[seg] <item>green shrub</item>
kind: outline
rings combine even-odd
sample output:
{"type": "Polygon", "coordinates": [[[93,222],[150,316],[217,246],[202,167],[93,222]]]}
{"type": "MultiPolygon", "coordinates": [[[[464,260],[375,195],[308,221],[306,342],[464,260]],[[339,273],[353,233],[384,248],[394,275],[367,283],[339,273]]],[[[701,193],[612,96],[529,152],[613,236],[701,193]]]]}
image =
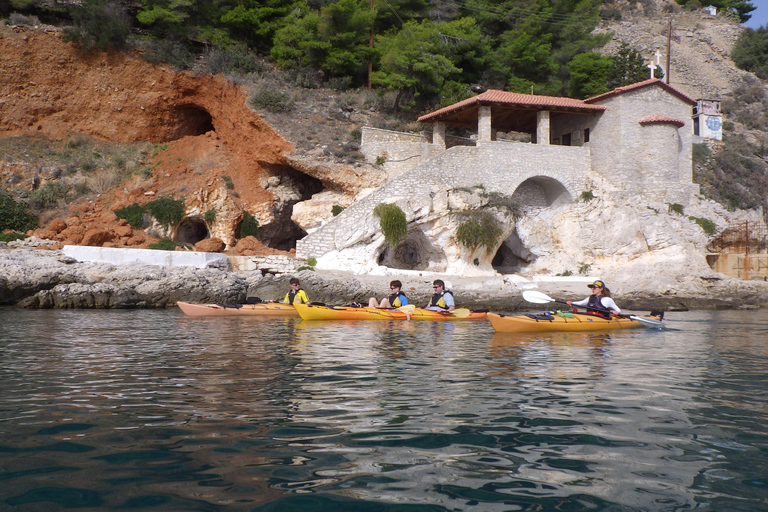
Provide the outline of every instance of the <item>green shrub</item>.
{"type": "Polygon", "coordinates": [[[153,40],[142,43],[146,51],[142,54],[142,58],[151,63],[167,63],[178,69],[184,70],[190,69],[195,60],[194,54],[181,42],[170,39],[153,40]]]}
{"type": "Polygon", "coordinates": [[[58,181],[46,182],[41,188],[32,192],[30,202],[33,208],[41,209],[47,209],[55,207],[61,202],[64,201],[68,190],[64,184],[58,181]]]}
{"type": "Polygon", "coordinates": [[[687,217],[693,221],[701,227],[707,235],[712,235],[717,232],[717,228],[716,224],[708,219],[704,218],[700,218],[692,216],[687,217]]]}
{"type": "Polygon", "coordinates": [[[333,205],[331,212],[334,217],[338,215],[346,208],[339,205],[333,205]]]}
{"type": "Polygon", "coordinates": [[[256,54],[252,52],[244,45],[235,45],[230,47],[214,46],[208,48],[203,54],[203,65],[202,72],[212,74],[226,74],[235,73],[242,74],[263,72],[263,68],[256,58],[256,54]]]}
{"type": "Polygon", "coordinates": [[[564,270],[563,272],[555,274],[557,276],[563,276],[565,277],[574,275],[572,274],[574,273],[570,270],[564,270]]]}
{"type": "Polygon", "coordinates": [[[71,14],[74,26],[64,29],[64,40],[72,42],[78,47],[86,51],[95,49],[102,50],[114,49],[119,50],[128,47],[128,38],[131,33],[131,19],[127,14],[120,2],[113,0],[84,0],[81,4],[71,8],[71,14]]]}
{"type": "Polygon", "coordinates": [[[216,213],[215,209],[209,209],[209,210],[205,212],[204,217],[205,222],[210,225],[210,224],[214,222],[216,218],[216,213]]]}
{"type": "Polygon", "coordinates": [[[706,144],[692,144],[692,156],[694,163],[706,163],[710,159],[712,155],[711,151],[706,144]]]}
{"type": "Polygon", "coordinates": [[[252,236],[256,237],[258,232],[259,225],[258,220],[249,213],[244,211],[244,217],[238,228],[238,238],[244,238],[248,236],[252,236]]]}
{"type": "Polygon", "coordinates": [[[507,210],[512,216],[516,220],[522,217],[522,210],[520,204],[512,198],[512,196],[497,192],[486,192],[482,191],[481,195],[489,200],[488,201],[487,205],[494,208],[507,210]]]}
{"type": "Polygon", "coordinates": [[[594,199],[595,197],[592,190],[588,190],[590,191],[583,191],[580,196],[581,201],[584,202],[588,202],[594,199]]]}
{"type": "Polygon", "coordinates": [[[383,155],[379,155],[381,156],[377,156],[375,160],[375,164],[378,166],[383,166],[387,161],[387,157],[383,155]]]}
{"type": "Polygon", "coordinates": [[[34,215],[31,213],[28,204],[17,202],[4,190],[0,190],[0,230],[26,231],[37,227],[37,221],[34,215]]]}
{"type": "Polygon", "coordinates": [[[586,275],[590,272],[591,268],[591,264],[580,262],[579,265],[578,269],[578,273],[581,275],[586,275]]]}
{"type": "Polygon", "coordinates": [[[149,245],[148,248],[154,250],[162,250],[173,251],[179,246],[177,242],[169,238],[162,238],[159,242],[155,243],[149,245]]]}
{"type": "Polygon", "coordinates": [[[677,203],[668,203],[668,213],[674,213],[679,215],[683,215],[684,213],[684,207],[681,205],[677,203]]]}
{"type": "Polygon", "coordinates": [[[252,107],[256,109],[262,109],[275,113],[292,111],[294,107],[294,101],[290,94],[285,92],[265,88],[258,91],[250,101],[252,107]]]}
{"type": "Polygon", "coordinates": [[[150,202],[145,205],[146,210],[162,225],[166,227],[178,224],[184,217],[185,208],[183,200],[175,200],[170,197],[163,197],[150,202]]]}
{"type": "Polygon", "coordinates": [[[224,181],[225,185],[228,190],[234,190],[234,184],[230,176],[224,175],[226,176],[222,176],[222,180],[224,181]]]}
{"type": "Polygon", "coordinates": [[[394,203],[380,203],[373,209],[373,214],[379,218],[380,226],[386,242],[391,247],[396,247],[399,242],[407,235],[407,221],[405,213],[394,203]]]}
{"type": "Polygon", "coordinates": [[[488,212],[482,211],[473,211],[468,214],[468,219],[458,226],[456,233],[457,241],[472,251],[481,246],[485,246],[487,254],[496,248],[502,231],[493,215],[488,212]]]}
{"type": "Polygon", "coordinates": [[[142,229],[144,226],[144,215],[146,211],[144,207],[135,203],[125,208],[119,209],[114,211],[115,215],[119,218],[125,219],[132,228],[137,229],[142,229]]]}
{"type": "Polygon", "coordinates": [[[313,267],[317,265],[317,261],[316,258],[312,257],[310,257],[306,259],[306,262],[308,265],[313,267]]]}
{"type": "Polygon", "coordinates": [[[10,242],[14,241],[21,240],[28,238],[27,235],[20,233],[14,232],[12,233],[0,233],[0,242],[10,242]]]}

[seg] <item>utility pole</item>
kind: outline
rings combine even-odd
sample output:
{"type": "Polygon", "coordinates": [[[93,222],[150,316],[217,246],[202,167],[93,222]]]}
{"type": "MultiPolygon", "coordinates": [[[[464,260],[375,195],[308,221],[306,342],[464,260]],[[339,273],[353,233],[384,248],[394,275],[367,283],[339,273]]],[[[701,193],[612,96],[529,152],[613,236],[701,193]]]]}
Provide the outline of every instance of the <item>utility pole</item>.
{"type": "MultiPolygon", "coordinates": [[[[369,57],[368,70],[368,82],[367,86],[368,90],[372,90],[372,82],[371,80],[373,64],[373,51],[369,57]]],[[[370,41],[369,45],[372,51],[374,44],[374,19],[371,23],[370,36],[370,41]]],[[[374,9],[375,0],[370,1],[371,10],[373,13],[374,9]]]]}
{"type": "Polygon", "coordinates": [[[670,77],[671,47],[672,23],[672,19],[670,16],[668,23],[667,51],[666,60],[666,69],[665,78],[666,84],[670,84],[670,77]]]}

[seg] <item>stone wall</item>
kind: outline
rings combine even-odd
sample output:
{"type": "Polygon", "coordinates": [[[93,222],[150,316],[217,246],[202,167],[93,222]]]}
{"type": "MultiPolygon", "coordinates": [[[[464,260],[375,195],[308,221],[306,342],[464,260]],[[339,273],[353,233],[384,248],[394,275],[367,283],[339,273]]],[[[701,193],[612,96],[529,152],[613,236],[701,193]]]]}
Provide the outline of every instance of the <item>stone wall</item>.
{"type": "Polygon", "coordinates": [[[692,134],[691,105],[659,86],[647,86],[598,101],[608,107],[591,130],[589,145],[592,149],[592,169],[599,175],[615,184],[620,188],[631,193],[645,193],[654,192],[666,197],[683,200],[699,188],[692,185],[692,157],[691,152],[692,134]],[[685,122],[684,127],[678,128],[672,124],[656,124],[640,125],[639,120],[654,114],[658,114],[685,122]]]}
{"type": "Polygon", "coordinates": [[[370,237],[378,228],[372,212],[376,205],[383,202],[408,201],[416,211],[420,206],[429,207],[436,194],[456,188],[483,185],[486,191],[494,191],[513,196],[522,183],[526,183],[526,193],[519,199],[537,197],[536,206],[544,206],[560,201],[569,201],[585,190],[590,160],[590,150],[586,147],[546,146],[524,143],[496,142],[483,142],[474,147],[456,146],[437,154],[409,172],[402,174],[345,210],[326,225],[297,242],[296,254],[298,258],[318,257],[329,252],[343,249],[370,237]],[[538,189],[538,193],[532,193],[531,188],[538,189]]]}

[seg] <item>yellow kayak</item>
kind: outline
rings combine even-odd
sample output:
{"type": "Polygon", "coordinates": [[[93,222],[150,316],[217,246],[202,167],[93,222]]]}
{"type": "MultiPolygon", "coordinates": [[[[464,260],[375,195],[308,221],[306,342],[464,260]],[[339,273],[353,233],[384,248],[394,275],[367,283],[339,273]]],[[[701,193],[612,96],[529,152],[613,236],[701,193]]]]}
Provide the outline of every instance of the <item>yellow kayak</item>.
{"type": "Polygon", "coordinates": [[[287,316],[296,317],[298,315],[294,306],[289,304],[279,303],[235,304],[194,304],[180,301],[176,304],[187,316],[287,316]]]}
{"type": "Polygon", "coordinates": [[[403,311],[396,309],[385,309],[365,307],[332,306],[313,304],[296,304],[295,308],[300,317],[305,320],[407,320],[406,310],[410,315],[410,320],[423,320],[440,321],[464,319],[486,319],[486,312],[471,312],[467,310],[457,310],[453,313],[443,313],[404,305],[403,311]]]}
{"type": "MultiPolygon", "coordinates": [[[[609,319],[590,314],[578,314],[553,312],[553,314],[519,315],[508,316],[490,313],[487,316],[492,326],[496,332],[572,332],[625,329],[645,326],[642,322],[634,319],[617,317],[609,319]]],[[[641,317],[651,320],[661,320],[657,317],[641,317]]]]}

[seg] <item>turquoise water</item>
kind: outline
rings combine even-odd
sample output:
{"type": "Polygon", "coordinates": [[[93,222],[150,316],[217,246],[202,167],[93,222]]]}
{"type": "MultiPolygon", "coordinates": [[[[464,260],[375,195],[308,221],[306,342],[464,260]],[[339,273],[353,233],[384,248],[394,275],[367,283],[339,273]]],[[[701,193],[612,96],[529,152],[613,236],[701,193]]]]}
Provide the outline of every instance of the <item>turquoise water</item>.
{"type": "Polygon", "coordinates": [[[154,311],[39,311],[0,309],[0,510],[27,511],[87,510],[270,511],[430,511],[768,511],[768,310],[670,313],[667,332],[641,329],[599,334],[500,335],[483,322],[303,322],[292,319],[189,318],[174,309],[154,311]]]}

